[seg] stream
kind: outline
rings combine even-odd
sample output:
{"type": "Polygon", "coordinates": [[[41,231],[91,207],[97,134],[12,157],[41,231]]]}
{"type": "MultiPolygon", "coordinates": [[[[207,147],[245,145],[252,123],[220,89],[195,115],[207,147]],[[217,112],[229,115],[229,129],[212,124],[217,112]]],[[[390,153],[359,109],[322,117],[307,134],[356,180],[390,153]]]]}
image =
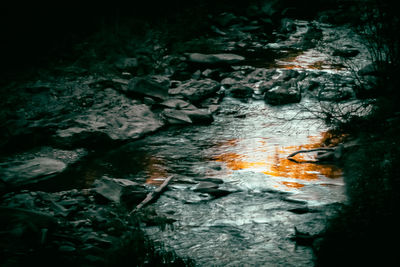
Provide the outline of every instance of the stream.
{"type": "MultiPolygon", "coordinates": [[[[327,129],[321,121],[310,119],[310,114],[303,113],[299,115],[297,104],[275,107],[268,105],[263,101],[255,101],[248,103],[226,97],[213,124],[206,126],[178,127],[169,129],[149,137],[144,140],[131,143],[111,153],[106,157],[109,164],[108,174],[112,177],[130,177],[136,180],[146,178],[146,184],[159,185],[165,177],[172,175],[173,179],[168,191],[164,193],[154,206],[157,212],[171,216],[177,221],[165,230],[155,227],[145,228],[153,240],[162,242],[166,247],[175,250],[180,256],[192,258],[201,266],[286,265],[306,266],[312,263],[313,255],[311,247],[299,246],[290,238],[294,233],[294,226],[307,232],[316,233],[323,230],[325,220],[334,211],[330,207],[345,200],[341,169],[333,165],[325,165],[309,163],[296,163],[286,159],[287,155],[299,149],[319,147],[323,134],[327,129]],[[219,187],[232,193],[216,199],[210,195],[193,191],[199,181],[210,178],[223,180],[219,187]],[[292,211],[301,209],[308,211],[301,214],[292,211]]],[[[313,104],[313,100],[305,99],[302,103],[313,104]]]]}

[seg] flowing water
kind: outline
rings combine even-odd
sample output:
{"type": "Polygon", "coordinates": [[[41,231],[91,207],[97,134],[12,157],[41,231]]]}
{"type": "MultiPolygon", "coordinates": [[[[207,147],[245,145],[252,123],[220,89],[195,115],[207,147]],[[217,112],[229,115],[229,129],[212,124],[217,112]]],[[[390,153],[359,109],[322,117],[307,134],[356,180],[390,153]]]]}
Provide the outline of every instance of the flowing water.
{"type": "MultiPolygon", "coordinates": [[[[323,123],[305,112],[300,113],[298,105],[294,104],[277,107],[270,106],[261,101],[246,103],[227,97],[222,103],[220,111],[211,125],[205,126],[173,127],[140,141],[128,144],[110,153],[106,158],[108,165],[108,174],[113,177],[130,177],[134,179],[145,179],[149,185],[158,185],[168,176],[173,175],[173,180],[168,189],[154,205],[157,212],[167,214],[177,220],[172,226],[163,231],[156,227],[148,227],[147,231],[155,241],[161,241],[167,249],[172,247],[180,256],[193,258],[200,266],[284,265],[309,266],[312,262],[313,253],[310,247],[299,246],[290,238],[294,233],[294,226],[302,227],[311,233],[321,231],[330,210],[325,208],[332,204],[344,201],[343,184],[341,169],[333,165],[324,165],[309,163],[297,163],[287,160],[287,155],[300,149],[319,147],[326,128],[323,123]],[[224,182],[219,187],[232,193],[215,199],[209,195],[193,191],[199,181],[206,178],[218,178],[224,182]],[[299,214],[291,211],[300,208],[313,208],[314,212],[299,214]]],[[[301,105],[314,105],[314,101],[305,99],[301,105]]]]}

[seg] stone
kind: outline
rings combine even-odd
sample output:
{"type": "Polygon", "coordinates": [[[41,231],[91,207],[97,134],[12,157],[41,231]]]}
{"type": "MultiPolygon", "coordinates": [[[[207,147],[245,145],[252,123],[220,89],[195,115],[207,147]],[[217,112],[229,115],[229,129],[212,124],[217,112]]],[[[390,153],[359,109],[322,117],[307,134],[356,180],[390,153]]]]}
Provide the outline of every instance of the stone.
{"type": "Polygon", "coordinates": [[[208,124],[213,122],[214,120],[212,114],[212,112],[208,109],[182,109],[183,113],[187,115],[191,120],[193,123],[202,124],[208,124]]]}
{"type": "Polygon", "coordinates": [[[122,58],[115,62],[115,65],[119,70],[124,71],[134,71],[138,68],[139,64],[137,58],[122,58]]]}
{"type": "Polygon", "coordinates": [[[169,94],[173,96],[182,96],[192,102],[197,102],[205,99],[214,95],[220,88],[220,84],[214,80],[208,79],[201,80],[190,80],[182,84],[175,88],[169,90],[169,94]]]}
{"type": "Polygon", "coordinates": [[[169,124],[192,124],[193,122],[187,114],[186,114],[181,110],[169,109],[165,109],[162,113],[162,114],[169,124]]]}
{"type": "Polygon", "coordinates": [[[66,169],[67,165],[63,162],[59,160],[54,159],[45,157],[38,157],[30,160],[22,161],[9,162],[1,166],[0,173],[0,180],[9,186],[15,187],[22,186],[38,182],[49,179],[62,172],[66,169]]]}
{"type": "Polygon", "coordinates": [[[159,83],[148,77],[137,77],[130,80],[127,88],[126,91],[127,94],[135,96],[147,96],[162,101],[168,99],[168,88],[160,83],[159,83]]]}
{"type": "Polygon", "coordinates": [[[94,190],[97,194],[110,201],[125,205],[127,206],[131,206],[139,203],[146,197],[148,193],[145,187],[135,182],[125,179],[114,179],[106,177],[102,177],[102,178],[95,181],[93,185],[94,190]]]}
{"type": "Polygon", "coordinates": [[[344,48],[342,49],[335,49],[332,54],[332,56],[336,56],[341,57],[348,58],[357,56],[360,52],[360,51],[354,48],[344,48]]]}
{"type": "Polygon", "coordinates": [[[220,26],[225,27],[231,25],[239,21],[238,17],[233,14],[228,12],[224,12],[216,16],[214,19],[220,26]]]}
{"type": "Polygon", "coordinates": [[[136,139],[153,132],[159,129],[163,126],[163,122],[159,116],[151,111],[150,107],[144,104],[134,104],[127,99],[115,97],[113,106],[103,103],[69,119],[67,125],[63,129],[59,129],[53,137],[53,144],[58,146],[67,148],[82,147],[96,148],[100,145],[107,146],[116,141],[132,139],[136,139]]]}
{"type": "Polygon", "coordinates": [[[202,193],[206,192],[210,189],[215,189],[219,187],[219,185],[212,182],[204,181],[203,183],[203,181],[196,185],[196,186],[193,190],[193,191],[202,193]]]}
{"type": "Polygon", "coordinates": [[[180,110],[172,109],[165,109],[162,114],[167,120],[169,124],[190,124],[194,123],[207,124],[213,122],[213,118],[211,112],[207,109],[200,109],[197,108],[193,109],[184,109],[180,110]]]}
{"type": "Polygon", "coordinates": [[[160,106],[173,109],[179,109],[177,110],[184,109],[196,109],[196,107],[190,103],[181,99],[177,98],[171,98],[169,99],[159,103],[160,106]]]}
{"type": "Polygon", "coordinates": [[[247,98],[251,97],[253,93],[253,89],[247,86],[242,85],[240,84],[236,84],[238,85],[234,85],[228,90],[228,94],[236,98],[247,98]]]}
{"type": "Polygon", "coordinates": [[[301,98],[301,94],[297,87],[285,84],[281,86],[277,86],[267,91],[265,95],[265,99],[268,104],[275,105],[279,105],[292,103],[296,103],[300,102],[301,98]]]}
{"type": "Polygon", "coordinates": [[[239,55],[226,53],[220,54],[210,54],[192,53],[188,53],[186,56],[188,62],[193,63],[208,65],[230,65],[239,63],[244,61],[245,59],[244,57],[239,55]]]}

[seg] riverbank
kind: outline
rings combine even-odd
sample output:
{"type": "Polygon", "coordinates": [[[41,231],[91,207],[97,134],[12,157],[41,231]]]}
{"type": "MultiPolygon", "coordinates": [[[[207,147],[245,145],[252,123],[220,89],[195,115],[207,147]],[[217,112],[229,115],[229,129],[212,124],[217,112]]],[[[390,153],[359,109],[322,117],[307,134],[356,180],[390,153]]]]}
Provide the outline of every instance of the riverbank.
{"type": "MultiPolygon", "coordinates": [[[[184,265],[194,264],[193,260],[181,260],[193,256],[199,265],[216,261],[194,243],[209,242],[220,261],[241,263],[237,251],[246,251],[257,264],[269,254],[269,263],[283,263],[289,254],[306,266],[314,262],[312,247],[330,252],[329,243],[320,246],[326,220],[344,208],[340,167],[311,164],[297,164],[288,162],[278,148],[289,154],[299,149],[330,145],[308,140],[309,136],[327,130],[318,115],[329,122],[340,120],[343,114],[334,112],[357,108],[353,115],[369,113],[372,101],[360,100],[357,94],[358,82],[343,63],[350,59],[359,69],[368,65],[367,52],[354,32],[345,25],[331,25],[332,13],[339,14],[338,10],[321,10],[317,20],[308,20],[315,12],[301,14],[301,21],[295,11],[276,1],[253,3],[238,13],[233,9],[218,13],[201,10],[203,20],[180,28],[174,23],[156,27],[145,20],[124,22],[122,17],[74,47],[72,57],[53,62],[46,68],[36,69],[23,79],[13,80],[2,87],[1,126],[1,212],[5,222],[1,248],[6,264],[42,261],[42,255],[51,253],[55,258],[47,257],[49,265],[62,259],[68,265],[115,265],[122,262],[135,250],[129,261],[140,266],[157,264],[184,265]],[[170,190],[157,204],[131,219],[127,214],[172,173],[174,177],[170,190]],[[233,245],[221,257],[220,242],[233,245]],[[253,235],[258,231],[269,233],[259,240],[253,235]],[[239,203],[249,209],[235,210],[233,203],[239,203]],[[308,127],[298,124],[295,120],[311,122],[308,127]],[[191,241],[184,238],[190,228],[191,241]],[[145,229],[152,241],[145,236],[141,229],[145,229]],[[195,220],[199,214],[212,213],[195,220]],[[288,252],[299,245],[298,252],[288,252]],[[279,248],[279,256],[272,256],[279,248]],[[335,116],[326,118],[330,111],[335,116]]],[[[357,194],[362,183],[356,182],[356,191],[349,191],[351,201],[359,199],[357,194]]],[[[354,162],[351,157],[362,152],[353,152],[345,162],[354,162]]]]}

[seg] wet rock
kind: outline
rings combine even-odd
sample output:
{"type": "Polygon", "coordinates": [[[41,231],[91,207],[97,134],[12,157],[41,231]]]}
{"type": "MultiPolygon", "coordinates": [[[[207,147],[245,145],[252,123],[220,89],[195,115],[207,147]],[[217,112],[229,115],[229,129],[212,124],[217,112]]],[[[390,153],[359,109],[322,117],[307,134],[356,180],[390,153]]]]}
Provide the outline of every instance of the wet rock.
{"type": "Polygon", "coordinates": [[[189,101],[196,102],[203,100],[214,95],[218,91],[220,87],[219,83],[213,80],[209,79],[202,80],[190,80],[182,84],[177,87],[169,90],[169,94],[173,96],[182,96],[189,100],[189,101]]]}
{"type": "Polygon", "coordinates": [[[265,99],[268,104],[275,105],[279,105],[292,103],[296,103],[300,102],[301,98],[301,93],[299,89],[298,89],[296,85],[288,84],[286,84],[281,86],[277,86],[269,90],[265,93],[265,99]]]}
{"type": "Polygon", "coordinates": [[[238,82],[237,80],[229,77],[228,78],[224,78],[221,82],[221,85],[228,88],[235,84],[239,83],[238,82]]]}
{"type": "Polygon", "coordinates": [[[337,56],[347,58],[353,57],[357,56],[360,52],[360,51],[354,48],[344,48],[342,49],[335,49],[332,54],[332,56],[337,56]]]}
{"type": "Polygon", "coordinates": [[[181,99],[176,98],[172,98],[159,103],[160,106],[173,109],[179,109],[177,110],[184,109],[196,109],[196,107],[190,103],[181,99]]]}
{"type": "Polygon", "coordinates": [[[122,98],[121,105],[117,105],[118,101],[111,107],[105,103],[83,112],[72,119],[68,120],[67,128],[58,130],[53,138],[54,144],[63,147],[89,147],[94,148],[100,145],[108,145],[117,140],[137,139],[147,134],[155,131],[163,126],[162,120],[154,113],[150,109],[146,104],[134,104],[122,98]]]}
{"type": "Polygon", "coordinates": [[[156,100],[162,101],[168,99],[168,88],[164,85],[155,81],[152,79],[148,77],[137,77],[130,80],[127,88],[126,91],[129,95],[138,96],[147,96],[155,99],[156,100]]]}
{"type": "Polygon", "coordinates": [[[192,124],[193,122],[188,115],[183,112],[182,110],[170,109],[165,109],[162,113],[162,114],[168,123],[173,125],[176,124],[192,124]]]}
{"type": "Polygon", "coordinates": [[[7,185],[12,187],[16,187],[39,182],[45,180],[49,179],[62,172],[66,169],[67,165],[63,162],[55,159],[43,157],[40,157],[29,160],[17,162],[10,162],[2,165],[0,171],[1,181],[7,185]]]}
{"type": "Polygon", "coordinates": [[[239,63],[244,61],[245,59],[244,57],[234,54],[208,54],[194,53],[190,53],[186,55],[187,59],[188,62],[192,63],[217,66],[222,65],[230,65],[239,63]]]}
{"type": "Polygon", "coordinates": [[[222,179],[214,178],[195,178],[196,181],[206,182],[210,182],[216,184],[222,184],[223,182],[223,180],[222,179]]]}
{"type": "Polygon", "coordinates": [[[219,185],[212,182],[200,182],[193,190],[193,191],[202,193],[206,193],[210,190],[208,189],[215,189],[219,187],[219,185]]]}
{"type": "Polygon", "coordinates": [[[228,94],[236,98],[249,98],[251,97],[253,93],[253,89],[247,86],[242,85],[240,84],[236,84],[238,85],[234,85],[228,90],[228,94]]]}
{"type": "Polygon", "coordinates": [[[193,109],[184,109],[180,110],[170,109],[165,109],[162,114],[167,120],[169,124],[186,124],[199,123],[203,123],[207,124],[213,122],[213,118],[211,112],[207,109],[199,109],[195,108],[193,109]]]}
{"type": "Polygon", "coordinates": [[[374,63],[372,63],[360,69],[357,73],[361,76],[379,76],[381,73],[381,71],[379,71],[378,65],[374,63]]]}
{"type": "Polygon", "coordinates": [[[93,185],[94,189],[97,194],[110,201],[126,205],[126,206],[130,207],[141,202],[147,195],[147,191],[145,187],[135,182],[125,179],[115,179],[104,177],[103,178],[95,181],[93,185]]]}
{"type": "Polygon", "coordinates": [[[200,182],[193,190],[194,192],[205,193],[217,198],[218,197],[223,197],[233,192],[227,190],[221,189],[220,190],[219,185],[212,182],[207,182],[200,182]]]}
{"type": "Polygon", "coordinates": [[[350,99],[353,95],[353,90],[350,88],[346,87],[342,87],[342,88],[325,89],[321,89],[318,94],[318,100],[325,101],[333,101],[337,102],[350,99]]]}

